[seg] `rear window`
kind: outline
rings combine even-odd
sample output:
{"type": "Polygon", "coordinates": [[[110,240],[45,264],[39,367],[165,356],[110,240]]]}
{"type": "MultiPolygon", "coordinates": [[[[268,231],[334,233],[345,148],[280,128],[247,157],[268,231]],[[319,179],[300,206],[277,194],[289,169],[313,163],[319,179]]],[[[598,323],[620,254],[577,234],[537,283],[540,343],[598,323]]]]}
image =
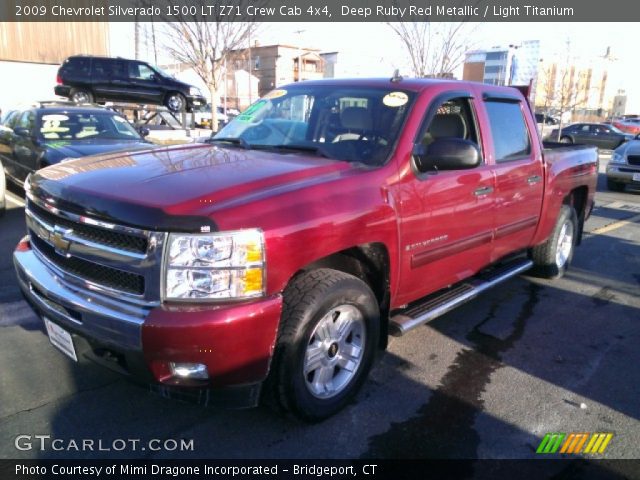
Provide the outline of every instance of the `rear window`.
{"type": "Polygon", "coordinates": [[[69,59],[64,63],[63,67],[63,71],[66,73],[76,75],[88,75],[90,70],[90,58],[75,57],[69,59]]]}
{"type": "Polygon", "coordinates": [[[493,138],[496,162],[502,162],[520,159],[531,153],[531,145],[527,127],[525,121],[520,102],[490,101],[486,101],[485,104],[488,115],[493,138]]]}

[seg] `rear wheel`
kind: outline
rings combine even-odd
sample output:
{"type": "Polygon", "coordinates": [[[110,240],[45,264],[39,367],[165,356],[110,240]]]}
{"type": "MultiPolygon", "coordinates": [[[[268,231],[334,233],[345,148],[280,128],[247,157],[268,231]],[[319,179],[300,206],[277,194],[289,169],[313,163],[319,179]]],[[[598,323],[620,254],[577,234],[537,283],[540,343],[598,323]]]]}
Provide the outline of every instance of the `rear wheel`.
{"type": "Polygon", "coordinates": [[[534,263],[534,273],[546,278],[559,278],[564,275],[572,259],[576,242],[578,230],[578,219],[575,211],[570,205],[563,205],[552,233],[546,242],[531,249],[531,257],[534,263]]]}
{"type": "Polygon", "coordinates": [[[625,187],[625,184],[613,181],[609,179],[607,179],[607,186],[608,190],[616,192],[620,192],[624,191],[625,187]]]}
{"type": "Polygon", "coordinates": [[[69,99],[75,103],[83,104],[84,103],[93,103],[93,95],[88,91],[81,89],[72,89],[70,93],[69,99]]]}
{"type": "Polygon", "coordinates": [[[284,292],[284,305],[281,325],[272,366],[265,393],[271,403],[308,421],[319,421],[332,415],[344,407],[356,394],[370,370],[378,343],[380,315],[377,301],[369,286],[356,277],[332,269],[320,269],[304,273],[295,278],[284,292]]]}

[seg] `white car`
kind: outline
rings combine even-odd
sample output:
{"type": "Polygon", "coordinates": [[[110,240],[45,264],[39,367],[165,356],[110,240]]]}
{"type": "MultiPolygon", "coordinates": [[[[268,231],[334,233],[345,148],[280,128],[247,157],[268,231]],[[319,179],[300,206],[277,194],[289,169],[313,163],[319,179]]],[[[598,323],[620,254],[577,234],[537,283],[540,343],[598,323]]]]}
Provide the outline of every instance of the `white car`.
{"type": "MultiPolygon", "coordinates": [[[[210,128],[211,124],[211,104],[208,104],[200,108],[194,112],[194,121],[197,127],[210,128]]],[[[217,118],[220,126],[226,125],[237,113],[237,111],[229,108],[226,115],[222,106],[217,106],[217,118]]]]}

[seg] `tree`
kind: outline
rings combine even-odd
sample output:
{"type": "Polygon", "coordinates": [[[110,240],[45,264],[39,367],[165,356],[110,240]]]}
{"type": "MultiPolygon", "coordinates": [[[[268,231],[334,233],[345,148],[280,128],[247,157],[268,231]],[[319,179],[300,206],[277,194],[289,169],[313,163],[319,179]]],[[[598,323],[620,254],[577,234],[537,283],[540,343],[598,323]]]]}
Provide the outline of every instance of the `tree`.
{"type": "MultiPolygon", "coordinates": [[[[230,14],[222,15],[223,9],[215,9],[215,13],[207,15],[206,19],[198,15],[179,15],[172,17],[172,21],[164,24],[167,41],[165,47],[168,54],[176,61],[193,69],[207,86],[211,95],[212,129],[217,130],[218,122],[217,111],[220,88],[226,88],[226,72],[224,67],[225,61],[233,50],[246,46],[257,27],[256,22],[245,22],[233,21],[234,17],[230,14]]],[[[201,12],[207,4],[207,0],[195,0],[189,4],[197,6],[196,12],[201,12]]],[[[240,0],[241,5],[245,0],[240,0]]]]}
{"type": "Polygon", "coordinates": [[[469,38],[475,27],[467,22],[445,22],[441,23],[425,22],[387,22],[388,26],[395,32],[402,42],[411,62],[412,72],[416,77],[426,77],[430,76],[441,77],[450,76],[463,63],[465,54],[469,47],[469,38]]]}

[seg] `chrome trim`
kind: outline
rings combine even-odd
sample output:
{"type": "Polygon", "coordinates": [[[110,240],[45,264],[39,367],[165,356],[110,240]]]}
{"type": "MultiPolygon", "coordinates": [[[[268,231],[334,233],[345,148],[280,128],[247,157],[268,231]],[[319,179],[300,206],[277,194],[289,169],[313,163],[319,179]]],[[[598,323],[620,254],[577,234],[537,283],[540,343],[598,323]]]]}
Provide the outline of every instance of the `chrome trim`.
{"type": "Polygon", "coordinates": [[[145,289],[142,294],[133,293],[103,285],[68,272],[47,260],[45,255],[34,246],[33,248],[45,264],[68,284],[73,284],[82,289],[110,296],[136,305],[151,306],[161,304],[161,269],[165,243],[168,237],[168,233],[149,231],[108,223],[62,210],[54,206],[55,201],[45,202],[35,197],[28,191],[28,201],[25,208],[27,227],[33,235],[57,250],[58,254],[76,258],[102,266],[142,276],[144,280],[145,289]],[[70,242],[63,253],[52,236],[56,234],[56,225],[51,225],[28,207],[31,202],[54,215],[71,222],[88,225],[109,231],[131,235],[146,239],[148,248],[144,254],[128,251],[85,239],[75,234],[72,227],[58,234],[63,240],[70,242]]]}
{"type": "Polygon", "coordinates": [[[49,263],[45,263],[31,250],[14,252],[13,257],[19,285],[27,298],[42,311],[44,315],[73,330],[102,342],[126,349],[142,350],[141,334],[142,326],[151,309],[132,305],[101,294],[83,289],[65,282],[52,271],[49,263]],[[75,312],[80,316],[81,322],[65,314],[47,302],[56,303],[61,307],[75,312]]]}
{"type": "Polygon", "coordinates": [[[477,283],[464,293],[451,299],[440,305],[416,317],[409,317],[400,313],[391,317],[391,322],[394,331],[393,335],[400,336],[421,325],[447,313],[457,307],[471,300],[483,292],[531,268],[534,263],[530,260],[524,260],[510,269],[487,281],[477,283]]]}
{"type": "MultiPolygon", "coordinates": [[[[104,252],[106,252],[117,261],[128,261],[129,259],[142,260],[146,258],[146,254],[141,254],[108,246],[108,245],[98,243],[87,240],[79,236],[73,234],[73,229],[70,233],[65,234],[65,238],[71,241],[75,244],[81,245],[104,252]]],[[[27,208],[25,209],[25,213],[39,223],[47,231],[49,236],[46,238],[43,236],[39,235],[40,238],[52,246],[55,247],[54,243],[50,241],[50,237],[54,230],[54,226],[51,225],[38,216],[37,214],[27,208]]],[[[89,223],[84,222],[86,225],[92,225],[89,223]]]]}

